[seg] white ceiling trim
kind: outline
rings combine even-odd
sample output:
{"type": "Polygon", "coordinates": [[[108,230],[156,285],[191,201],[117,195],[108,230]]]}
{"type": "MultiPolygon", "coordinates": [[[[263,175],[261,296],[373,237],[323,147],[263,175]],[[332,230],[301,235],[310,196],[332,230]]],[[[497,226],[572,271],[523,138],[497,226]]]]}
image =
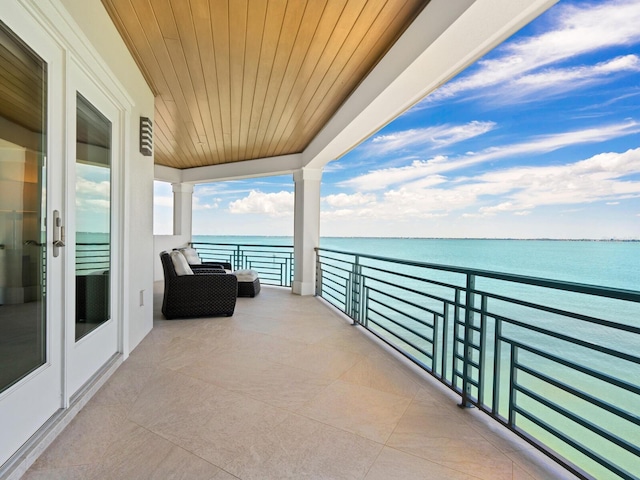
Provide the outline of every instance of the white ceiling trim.
{"type": "Polygon", "coordinates": [[[272,157],[236,162],[200,167],[191,168],[182,170],[159,165],[154,165],[154,176],[156,180],[174,183],[190,183],[194,184],[270,176],[290,174],[302,167],[302,154],[297,154],[272,157]]]}

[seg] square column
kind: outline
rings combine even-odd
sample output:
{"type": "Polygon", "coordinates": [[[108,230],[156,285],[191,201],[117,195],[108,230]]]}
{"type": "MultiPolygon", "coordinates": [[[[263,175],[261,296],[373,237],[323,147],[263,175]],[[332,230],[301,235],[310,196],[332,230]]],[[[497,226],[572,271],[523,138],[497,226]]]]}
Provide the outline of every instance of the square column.
{"type": "Polygon", "coordinates": [[[320,232],[320,189],[322,169],[312,168],[304,168],[295,171],[293,175],[295,188],[294,225],[294,272],[293,293],[300,295],[315,295],[316,258],[315,248],[319,246],[320,232]]]}
{"type": "Polygon", "coordinates": [[[192,231],[192,200],[194,188],[193,184],[179,183],[172,183],[172,189],[174,198],[173,219],[173,235],[186,235],[191,239],[192,231]]]}

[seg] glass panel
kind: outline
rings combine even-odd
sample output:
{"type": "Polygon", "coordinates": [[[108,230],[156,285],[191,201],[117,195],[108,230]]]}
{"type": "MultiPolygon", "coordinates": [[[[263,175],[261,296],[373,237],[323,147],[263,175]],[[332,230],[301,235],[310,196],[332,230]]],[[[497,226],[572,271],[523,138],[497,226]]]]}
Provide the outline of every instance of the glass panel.
{"type": "Polygon", "coordinates": [[[46,361],[46,317],[45,286],[46,230],[44,215],[46,208],[45,150],[46,146],[46,63],[36,55],[0,21],[0,392],[27,375],[46,361]]]}
{"type": "Polygon", "coordinates": [[[76,341],[110,318],[110,267],[111,185],[111,122],[106,118],[82,96],[77,94],[76,187],[76,341]]]}

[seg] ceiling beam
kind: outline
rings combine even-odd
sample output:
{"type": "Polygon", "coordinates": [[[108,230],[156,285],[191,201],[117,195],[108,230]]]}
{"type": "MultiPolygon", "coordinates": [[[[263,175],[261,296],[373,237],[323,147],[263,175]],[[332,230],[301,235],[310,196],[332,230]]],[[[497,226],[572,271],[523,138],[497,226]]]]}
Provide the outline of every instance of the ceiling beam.
{"type": "Polygon", "coordinates": [[[290,174],[302,167],[302,154],[293,154],[231,163],[186,169],[182,170],[159,165],[155,165],[154,170],[155,179],[172,183],[189,183],[194,184],[270,176],[290,174]]]}

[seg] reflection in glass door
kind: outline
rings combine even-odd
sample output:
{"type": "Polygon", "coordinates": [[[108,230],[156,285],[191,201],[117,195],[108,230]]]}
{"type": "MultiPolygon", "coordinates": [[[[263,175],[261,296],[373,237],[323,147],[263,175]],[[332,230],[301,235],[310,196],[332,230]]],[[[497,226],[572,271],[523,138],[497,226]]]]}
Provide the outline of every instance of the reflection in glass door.
{"type": "Polygon", "coordinates": [[[76,191],[76,320],[75,337],[77,341],[110,318],[111,196],[111,122],[105,117],[81,95],[77,94],[76,191]]]}
{"type": "Polygon", "coordinates": [[[0,392],[4,391],[46,362],[46,308],[45,295],[46,229],[45,221],[46,203],[45,149],[46,143],[46,64],[0,23],[0,392]]]}

